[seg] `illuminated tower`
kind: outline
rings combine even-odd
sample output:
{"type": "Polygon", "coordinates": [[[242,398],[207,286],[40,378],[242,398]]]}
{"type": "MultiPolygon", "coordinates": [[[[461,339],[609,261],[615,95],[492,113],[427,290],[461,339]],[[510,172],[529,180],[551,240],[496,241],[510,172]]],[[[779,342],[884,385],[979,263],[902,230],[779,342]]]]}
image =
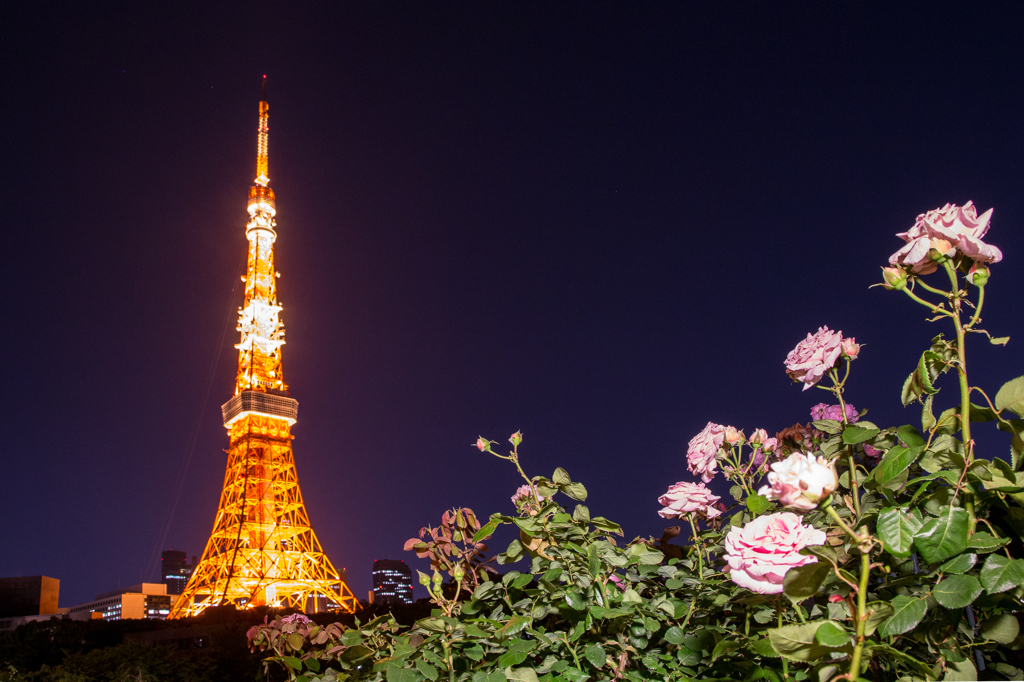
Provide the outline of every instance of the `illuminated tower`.
{"type": "Polygon", "coordinates": [[[279,316],[282,307],[277,304],[273,246],[276,239],[275,200],[268,173],[268,108],[265,93],[259,111],[257,170],[255,182],[248,192],[248,261],[243,305],[239,313],[239,357],[234,396],[222,406],[224,424],[229,434],[226,473],[212,533],[200,560],[171,613],[170,618],[193,616],[210,606],[230,603],[242,608],[266,605],[317,611],[324,606],[353,612],[357,602],[343,579],[328,559],[311,527],[298,484],[290,433],[297,416],[297,401],[290,397],[282,375],[281,347],[284,343],[284,328],[279,316]]]}

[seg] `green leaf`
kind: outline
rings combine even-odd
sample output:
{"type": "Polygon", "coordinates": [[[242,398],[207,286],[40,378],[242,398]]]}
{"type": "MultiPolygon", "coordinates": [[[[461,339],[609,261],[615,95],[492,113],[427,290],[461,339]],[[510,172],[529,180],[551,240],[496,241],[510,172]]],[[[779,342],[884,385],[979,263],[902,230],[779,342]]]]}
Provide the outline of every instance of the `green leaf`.
{"type": "Polygon", "coordinates": [[[1014,614],[1008,613],[992,616],[985,620],[981,627],[981,633],[984,639],[992,640],[1004,644],[1009,644],[1015,640],[1019,634],[1019,623],[1017,618],[1014,614]]]}
{"type": "Polygon", "coordinates": [[[1003,337],[993,337],[989,336],[989,342],[994,345],[1000,345],[1005,346],[1009,342],[1010,338],[1009,336],[1003,337]]]}
{"type": "Polygon", "coordinates": [[[848,444],[855,444],[864,442],[876,436],[880,431],[876,428],[866,428],[862,426],[854,425],[850,425],[844,430],[842,436],[843,443],[848,444]]]}
{"type": "Polygon", "coordinates": [[[682,665],[691,666],[699,665],[703,657],[701,653],[690,649],[684,646],[678,648],[676,653],[677,659],[682,665]]]}
{"type": "Polygon", "coordinates": [[[303,648],[304,639],[302,635],[294,632],[286,636],[287,644],[294,650],[299,651],[303,648]]]}
{"type": "Polygon", "coordinates": [[[506,668],[504,672],[506,679],[513,682],[538,682],[538,677],[535,671],[531,668],[522,667],[524,668],[506,668]]]}
{"type": "Polygon", "coordinates": [[[977,578],[969,575],[953,575],[944,579],[934,587],[932,593],[935,598],[942,606],[952,609],[960,609],[972,603],[982,593],[982,587],[977,578]]]}
{"type": "Polygon", "coordinates": [[[798,602],[814,596],[831,571],[831,565],[825,562],[817,562],[792,568],[785,574],[783,585],[785,594],[798,602]]]}
{"type": "Polygon", "coordinates": [[[837,624],[831,621],[825,621],[817,630],[815,634],[815,638],[819,644],[830,647],[840,647],[849,643],[851,639],[851,635],[844,629],[837,624]]]}
{"type": "Polygon", "coordinates": [[[903,634],[913,629],[927,613],[927,605],[924,599],[900,595],[895,597],[892,601],[893,614],[881,625],[880,634],[884,637],[888,637],[903,634]]]}
{"type": "Polygon", "coordinates": [[[915,536],[914,544],[921,555],[928,563],[939,563],[963,551],[967,546],[969,519],[967,511],[959,507],[947,506],[941,510],[938,517],[925,522],[915,536]]]}
{"type": "Polygon", "coordinates": [[[599,669],[603,667],[606,662],[607,655],[603,647],[599,644],[594,643],[584,649],[584,655],[589,662],[596,668],[599,669]]]}
{"type": "Polygon", "coordinates": [[[753,642],[751,648],[758,654],[764,657],[774,658],[778,658],[779,655],[772,646],[770,638],[764,637],[753,642]]]}
{"type": "Polygon", "coordinates": [[[681,645],[683,642],[684,635],[681,629],[677,626],[673,626],[666,631],[664,636],[666,640],[672,644],[681,645]]]}
{"type": "Polygon", "coordinates": [[[943,679],[944,682],[948,681],[953,682],[976,682],[978,679],[978,673],[970,657],[965,657],[963,661],[957,662],[948,661],[947,666],[947,671],[943,679]]]}
{"type": "Polygon", "coordinates": [[[934,674],[930,666],[914,657],[887,645],[883,644],[869,644],[868,656],[874,656],[876,652],[882,653],[888,657],[897,660],[917,673],[921,680],[934,680],[934,674]]]}
{"type": "Polygon", "coordinates": [[[584,504],[577,504],[573,513],[573,520],[584,523],[588,523],[590,520],[590,515],[589,510],[584,504]]]}
{"type": "Polygon", "coordinates": [[[432,681],[438,678],[439,674],[436,668],[423,660],[417,660],[415,664],[416,669],[426,678],[432,681]]]}
{"type": "Polygon", "coordinates": [[[282,656],[281,659],[283,661],[290,667],[297,671],[301,671],[302,667],[302,663],[301,660],[295,657],[287,656],[282,656]]]}
{"type": "Polygon", "coordinates": [[[575,483],[570,483],[563,487],[562,490],[566,495],[575,500],[581,502],[586,500],[587,496],[587,491],[583,484],[574,482],[575,483]]]}
{"type": "Polygon", "coordinates": [[[1013,587],[1024,584],[1024,560],[1018,559],[1012,559],[996,554],[990,554],[983,565],[980,574],[981,584],[989,594],[996,594],[1007,590],[1013,587]]]}
{"type": "Polygon", "coordinates": [[[530,619],[524,616],[513,615],[506,623],[496,634],[499,640],[503,640],[516,634],[524,630],[530,622],[530,619]]]}
{"type": "Polygon", "coordinates": [[[554,472],[551,479],[553,483],[560,487],[568,484],[572,482],[570,477],[568,474],[563,468],[559,467],[554,472]]]}
{"type": "Polygon", "coordinates": [[[565,594],[565,602],[572,610],[582,611],[587,608],[587,601],[577,590],[567,590],[565,594]]]}
{"type": "Polygon", "coordinates": [[[976,531],[968,541],[968,548],[977,550],[981,553],[989,553],[997,550],[1004,546],[1011,541],[1007,538],[998,538],[984,531],[976,531]]]}
{"type": "Polygon", "coordinates": [[[620,525],[603,517],[592,517],[591,522],[598,530],[619,535],[623,534],[622,530],[620,525]]]}
{"type": "Polygon", "coordinates": [[[712,659],[713,661],[723,656],[726,656],[736,651],[741,647],[741,643],[735,640],[726,638],[719,641],[712,652],[712,659]]]}
{"type": "Polygon", "coordinates": [[[569,666],[560,672],[561,677],[569,682],[585,682],[590,679],[589,675],[578,669],[573,666],[569,666]]]}
{"type": "Polygon", "coordinates": [[[895,611],[892,605],[888,603],[879,601],[875,601],[867,603],[867,608],[868,616],[865,622],[865,636],[871,636],[879,626],[893,615],[895,611]]]}
{"type": "Polygon", "coordinates": [[[506,668],[520,664],[529,656],[528,652],[515,649],[510,649],[498,657],[496,665],[501,668],[506,668]]]}
{"type": "Polygon", "coordinates": [[[1007,409],[1015,413],[1020,417],[1024,417],[1024,375],[1009,381],[1000,388],[995,397],[994,403],[996,410],[1001,412],[1007,409]]]}
{"type": "Polygon", "coordinates": [[[815,638],[818,628],[828,621],[815,621],[807,623],[796,624],[768,630],[768,636],[775,651],[785,658],[802,661],[814,661],[829,655],[835,648],[822,645],[815,638]]]}
{"type": "Polygon", "coordinates": [[[876,530],[879,538],[884,544],[886,551],[898,558],[906,558],[910,556],[915,536],[923,524],[923,520],[916,509],[908,512],[898,507],[885,508],[878,516],[876,530]]]}
{"type": "Polygon", "coordinates": [[[496,528],[502,523],[500,519],[491,519],[488,523],[475,533],[473,537],[473,542],[478,543],[492,535],[496,528]]]}
{"type": "Polygon", "coordinates": [[[816,429],[825,433],[834,435],[843,432],[843,427],[842,423],[836,420],[827,419],[823,419],[812,422],[812,426],[816,429]]]}
{"type": "Polygon", "coordinates": [[[386,668],[386,678],[387,682],[417,682],[418,677],[415,671],[409,668],[403,668],[391,663],[386,668]]]}
{"type": "Polygon", "coordinates": [[[906,447],[902,446],[895,446],[887,451],[874,470],[874,479],[880,486],[895,478],[910,466],[917,458],[923,450],[923,446],[906,447]]]}
{"type": "Polygon", "coordinates": [[[771,506],[771,502],[767,497],[755,494],[747,497],[745,502],[747,507],[755,516],[759,515],[765,511],[771,506]]]}
{"type": "Polygon", "coordinates": [[[938,570],[945,574],[961,574],[965,573],[973,567],[977,560],[977,554],[973,553],[966,553],[955,557],[942,564],[938,570]]]}
{"type": "Polygon", "coordinates": [[[911,425],[904,425],[897,429],[896,434],[900,441],[909,447],[925,446],[927,442],[917,429],[911,425]]]}

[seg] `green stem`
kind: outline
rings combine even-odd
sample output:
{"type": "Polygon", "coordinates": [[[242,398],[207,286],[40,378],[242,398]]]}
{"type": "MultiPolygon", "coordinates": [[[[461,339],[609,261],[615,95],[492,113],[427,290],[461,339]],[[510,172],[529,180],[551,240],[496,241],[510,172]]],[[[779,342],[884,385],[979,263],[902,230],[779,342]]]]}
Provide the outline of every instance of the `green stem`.
{"type": "Polygon", "coordinates": [[[447,666],[448,664],[448,672],[449,682],[455,682],[455,675],[453,662],[449,645],[446,638],[442,637],[442,644],[445,655],[447,666]]]}
{"type": "Polygon", "coordinates": [[[904,288],[903,291],[911,298],[915,301],[928,308],[934,313],[953,317],[953,315],[950,311],[942,309],[935,305],[921,298],[915,294],[908,288],[904,288]]]}
{"type": "MultiPolygon", "coordinates": [[[[956,275],[949,260],[942,262],[953,287],[954,314],[952,317],[957,336],[957,345],[958,363],[957,370],[960,384],[962,440],[965,451],[966,467],[970,466],[974,459],[973,445],[971,437],[970,424],[970,389],[968,381],[966,366],[965,333],[960,317],[963,292],[959,289],[956,275]]],[[[967,490],[964,497],[965,508],[968,512],[970,520],[970,530],[972,534],[976,523],[975,504],[973,493],[967,490]]]]}
{"type": "Polygon", "coordinates": [[[698,574],[700,579],[703,580],[703,553],[702,548],[692,514],[688,514],[688,518],[692,533],[692,539],[694,546],[697,550],[697,554],[699,570],[698,574]]]}
{"type": "Polygon", "coordinates": [[[968,329],[972,329],[980,318],[980,314],[984,303],[984,297],[985,291],[984,287],[980,287],[979,290],[978,302],[976,307],[975,312],[966,327],[968,329]]]}
{"type": "MultiPolygon", "coordinates": [[[[782,601],[780,597],[777,602],[777,627],[780,628],[783,626],[782,613],[782,601]]],[[[783,657],[782,659],[783,673],[783,680],[788,681],[789,679],[787,658],[783,657]]]]}
{"type": "Polygon", "coordinates": [[[832,507],[830,500],[826,500],[823,506],[824,511],[829,514],[832,518],[853,540],[859,544],[865,541],[866,537],[860,535],[843,520],[832,507]]]}
{"type": "MultiPolygon", "coordinates": [[[[856,516],[859,521],[860,515],[859,488],[857,478],[857,474],[852,447],[847,447],[847,461],[849,469],[850,479],[850,487],[856,516]]],[[[842,421],[845,426],[849,424],[846,412],[846,405],[842,396],[843,390],[843,386],[849,374],[850,362],[848,359],[846,365],[846,377],[844,377],[843,382],[838,382],[838,373],[833,369],[830,374],[834,385],[834,393],[839,401],[842,412],[842,421]]]]}
{"type": "Polygon", "coordinates": [[[870,574],[870,555],[864,551],[861,555],[861,573],[858,594],[857,642],[851,657],[851,663],[848,675],[851,680],[856,680],[860,674],[861,661],[864,643],[864,631],[866,626],[867,614],[866,608],[868,585],[870,574]]]}

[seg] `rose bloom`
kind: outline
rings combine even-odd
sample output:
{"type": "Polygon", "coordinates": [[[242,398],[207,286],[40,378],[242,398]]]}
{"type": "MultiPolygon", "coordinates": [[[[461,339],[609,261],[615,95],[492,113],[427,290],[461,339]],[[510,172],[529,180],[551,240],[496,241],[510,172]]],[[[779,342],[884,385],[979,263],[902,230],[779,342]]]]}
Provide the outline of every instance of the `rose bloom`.
{"type": "MultiPolygon", "coordinates": [[[[525,505],[531,508],[535,506],[533,489],[528,485],[522,485],[517,490],[515,494],[511,498],[511,500],[518,509],[521,505],[525,505]]],[[[547,498],[538,494],[538,497],[541,502],[545,501],[547,498]]]]}
{"type": "Polygon", "coordinates": [[[695,513],[710,519],[720,515],[720,511],[712,506],[721,499],[714,495],[701,483],[678,482],[670,487],[664,496],[659,497],[658,501],[664,508],[657,513],[664,518],[682,518],[687,514],[695,513]]]}
{"type": "Polygon", "coordinates": [[[817,562],[817,557],[799,554],[800,550],[807,546],[824,544],[826,540],[825,532],[801,523],[800,517],[791,512],[780,512],[756,518],[741,528],[733,527],[728,534],[725,543],[727,566],[723,569],[734,583],[759,594],[777,594],[783,592],[783,579],[791,568],[817,562]]]}
{"type": "Polygon", "coordinates": [[[988,230],[994,208],[979,216],[973,202],[969,201],[962,207],[947,203],[943,208],[932,210],[918,216],[915,225],[907,232],[897,234],[908,243],[889,258],[890,265],[911,265],[911,271],[917,274],[928,274],[938,269],[934,258],[935,254],[953,255],[957,250],[977,262],[999,262],[1003,255],[998,248],[984,243],[981,239],[988,230]]]}
{"type": "Polygon", "coordinates": [[[695,475],[700,475],[705,483],[710,482],[713,478],[717,467],[716,456],[718,449],[722,446],[725,436],[726,427],[715,423],[709,422],[699,434],[689,441],[687,453],[688,470],[695,475]]]}
{"type": "MultiPolygon", "coordinates": [[[[828,405],[824,403],[820,403],[811,408],[811,417],[814,421],[825,419],[839,421],[843,421],[843,410],[841,406],[837,405],[828,405]]],[[[853,424],[859,421],[859,414],[854,406],[847,402],[845,411],[848,424],[853,424]]]]}
{"type": "Polygon", "coordinates": [[[814,334],[808,334],[807,338],[799,343],[788,355],[785,361],[787,372],[794,380],[804,383],[804,391],[818,383],[827,372],[834,367],[842,352],[842,333],[829,330],[827,326],[823,326],[814,334]]]}
{"type": "Polygon", "coordinates": [[[839,484],[835,469],[822,457],[815,458],[813,454],[796,452],[792,454],[784,460],[772,464],[768,477],[769,484],[759,489],[758,494],[770,497],[779,501],[782,505],[803,510],[814,510],[820,501],[832,493],[839,484]]]}

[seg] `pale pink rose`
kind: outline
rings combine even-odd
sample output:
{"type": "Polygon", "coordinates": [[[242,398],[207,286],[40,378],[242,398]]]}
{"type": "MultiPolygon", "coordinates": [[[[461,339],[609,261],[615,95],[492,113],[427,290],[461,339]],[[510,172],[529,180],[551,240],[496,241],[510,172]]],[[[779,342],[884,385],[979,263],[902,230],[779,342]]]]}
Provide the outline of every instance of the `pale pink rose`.
{"type": "Polygon", "coordinates": [[[808,546],[825,544],[826,532],[802,524],[800,517],[791,512],[779,512],[756,518],[741,528],[733,527],[728,534],[725,543],[727,565],[723,570],[733,582],[758,594],[777,594],[783,592],[783,579],[791,568],[817,562],[817,557],[801,555],[799,551],[808,546]]]}
{"type": "Polygon", "coordinates": [[[744,437],[742,431],[738,430],[732,426],[725,426],[725,441],[732,445],[734,445],[742,441],[744,437]]]}
{"type": "Polygon", "coordinates": [[[834,466],[822,457],[815,458],[813,454],[796,452],[792,454],[784,460],[771,465],[771,470],[768,474],[769,485],[763,486],[757,493],[778,500],[782,505],[807,511],[816,509],[820,501],[832,493],[838,485],[838,480],[834,466]]]}
{"type": "Polygon", "coordinates": [[[829,330],[827,326],[823,326],[814,334],[808,334],[807,338],[799,343],[788,355],[785,361],[787,372],[792,378],[805,384],[804,391],[818,383],[827,372],[834,367],[842,352],[842,333],[829,330]]]}
{"type": "Polygon", "coordinates": [[[772,437],[768,437],[767,433],[765,429],[757,428],[753,433],[749,440],[751,444],[760,446],[762,450],[769,452],[773,451],[777,446],[777,439],[772,437]]]}
{"type": "Polygon", "coordinates": [[[717,466],[716,455],[724,440],[725,434],[725,426],[709,422],[699,434],[689,441],[687,453],[688,470],[695,475],[701,475],[703,481],[707,483],[713,479],[717,466]]]}
{"type": "Polygon", "coordinates": [[[938,267],[934,260],[941,255],[951,256],[958,250],[966,256],[978,262],[998,262],[1003,258],[1000,249],[980,241],[988,230],[994,209],[990,209],[979,217],[973,202],[969,201],[962,207],[947,203],[943,208],[932,210],[918,216],[915,225],[907,232],[897,234],[908,243],[889,258],[890,265],[909,265],[915,274],[929,274],[938,267]]]}
{"type": "Polygon", "coordinates": [[[713,518],[721,514],[713,505],[721,499],[713,494],[703,483],[678,482],[670,487],[664,496],[659,497],[658,501],[664,508],[657,513],[664,518],[682,518],[687,514],[694,514],[708,518],[713,518]]]}
{"type": "Polygon", "coordinates": [[[301,613],[296,612],[292,614],[281,619],[281,623],[310,623],[311,621],[308,617],[301,613]]]}

